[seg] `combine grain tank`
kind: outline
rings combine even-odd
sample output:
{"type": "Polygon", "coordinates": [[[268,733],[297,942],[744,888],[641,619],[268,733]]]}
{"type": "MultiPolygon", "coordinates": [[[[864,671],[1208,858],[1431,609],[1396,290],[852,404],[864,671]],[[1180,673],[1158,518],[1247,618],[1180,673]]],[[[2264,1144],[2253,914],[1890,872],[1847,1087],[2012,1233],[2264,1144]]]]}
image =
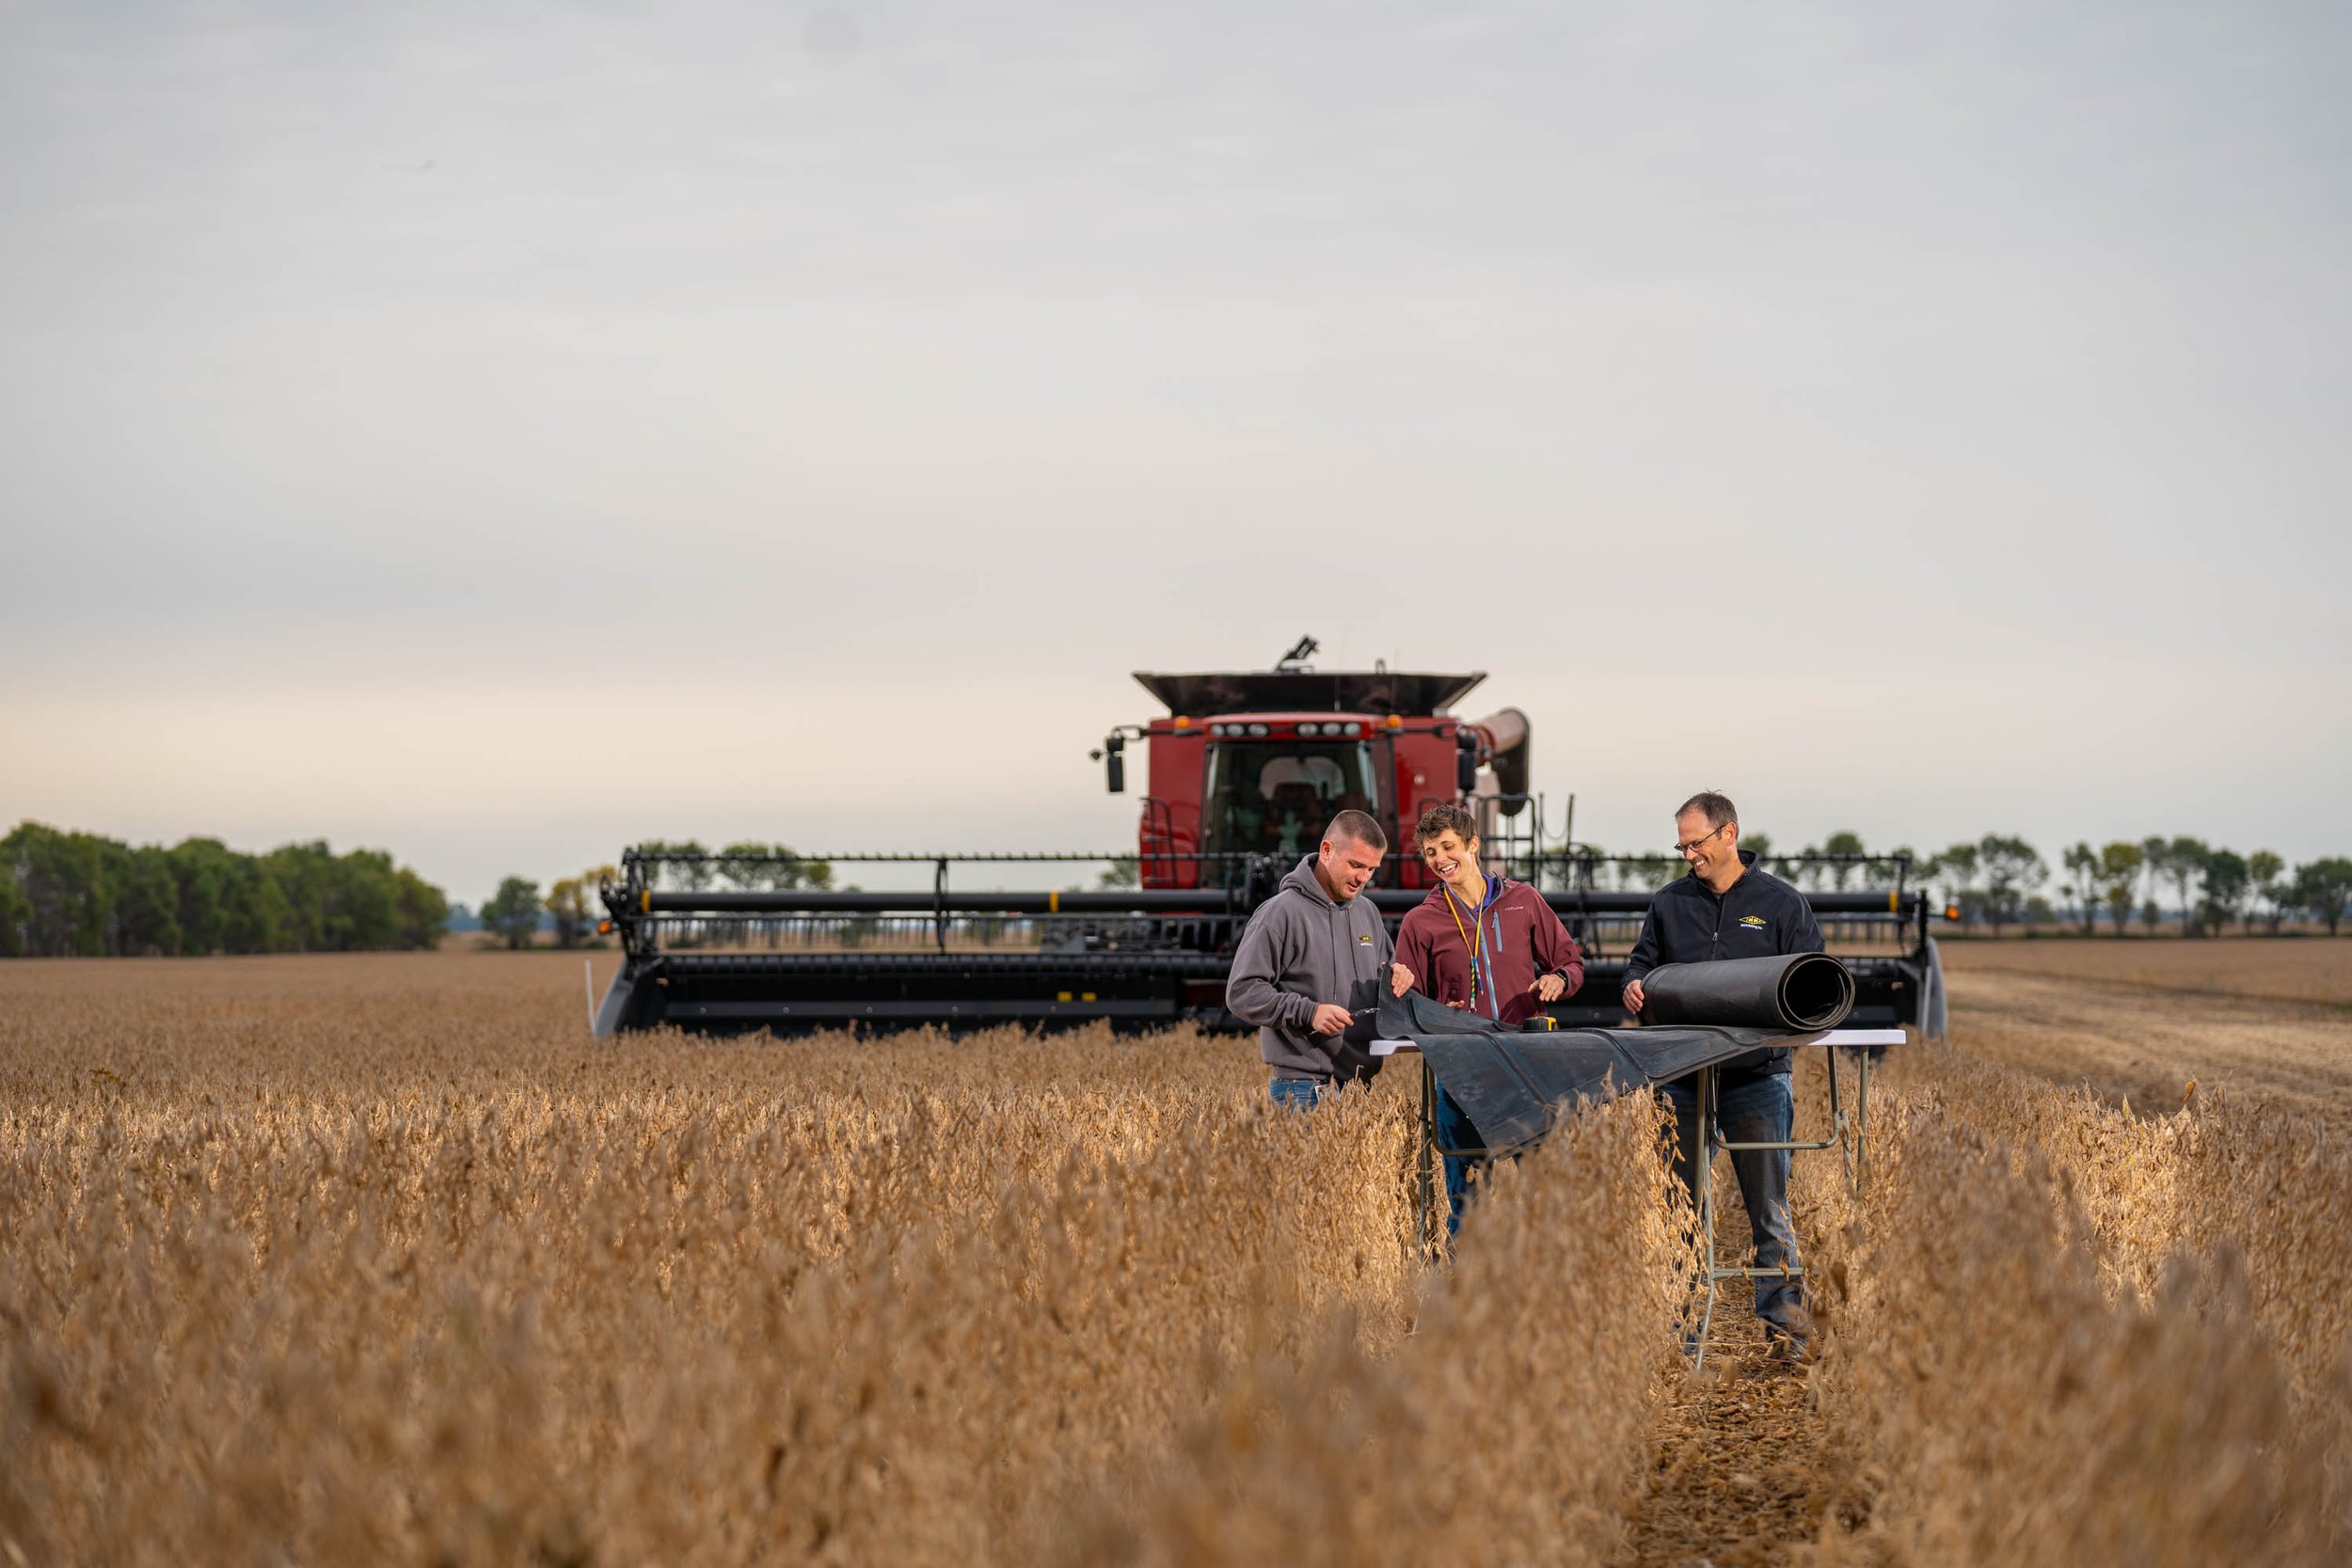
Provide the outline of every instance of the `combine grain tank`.
{"type": "MultiPolygon", "coordinates": [[[[1542,800],[1528,791],[1531,724],[1516,708],[1468,721],[1452,712],[1484,674],[1312,669],[1312,639],[1303,639],[1272,671],[1136,674],[1167,713],[1111,732],[1096,753],[1112,792],[1125,791],[1129,742],[1140,742],[1147,762],[1133,856],[830,855],[784,861],[628,850],[602,894],[625,957],[597,1015],[597,1034],[670,1025],[703,1032],[1108,1022],[1140,1028],[1190,1020],[1211,1028],[1239,1027],[1222,1006],[1225,978],[1243,924],[1342,808],[1365,810],[1387,829],[1392,853],[1369,893],[1394,925],[1431,885],[1412,850],[1411,827],[1429,805],[1455,800],[1477,813],[1489,868],[1539,885],[1588,951],[1586,987],[1549,1009],[1565,1023],[1615,1023],[1622,965],[1648,894],[1608,886],[1612,863],[1546,842],[1542,800]],[[918,882],[896,892],[796,886],[807,862],[818,858],[860,877],[918,882]],[[1089,886],[1107,863],[1133,886],[1089,886]]],[[[1922,895],[1902,894],[1899,891],[1814,895],[1826,927],[1854,933],[1873,953],[1850,957],[1861,992],[1856,1022],[1931,1022],[1936,964],[1922,895]]]]}

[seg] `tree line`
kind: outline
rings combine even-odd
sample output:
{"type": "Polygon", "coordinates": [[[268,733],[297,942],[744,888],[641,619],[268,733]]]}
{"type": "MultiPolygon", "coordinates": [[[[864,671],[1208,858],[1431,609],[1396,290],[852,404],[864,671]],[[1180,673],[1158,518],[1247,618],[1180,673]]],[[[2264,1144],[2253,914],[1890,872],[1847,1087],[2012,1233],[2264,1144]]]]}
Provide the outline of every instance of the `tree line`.
{"type": "MultiPolygon", "coordinates": [[[[2218,935],[2234,923],[2250,935],[2259,927],[2277,936],[2288,921],[2308,917],[2337,936],[2352,900],[2352,857],[2322,857],[2294,866],[2269,849],[2244,855],[2187,835],[2111,842],[2097,847],[2082,840],[2062,851],[2056,873],[2057,902],[2042,891],[2053,883],[2054,869],[2039,849],[2019,836],[1993,833],[1926,855],[1906,846],[1870,852],[1858,833],[1841,831],[1794,851],[1780,851],[1765,832],[1744,832],[1740,841],[1764,868],[1807,890],[1834,891],[1900,884],[1935,894],[1963,927],[1984,926],[1996,934],[2008,927],[2072,924],[2088,936],[2106,927],[2123,935],[2135,920],[2152,933],[2173,922],[2188,936],[2218,935]]],[[[1576,844],[1547,854],[1544,885],[1650,892],[1686,873],[1681,858],[1661,851],[1614,856],[1597,845],[1576,844]]]]}
{"type": "Polygon", "coordinates": [[[2024,838],[1994,833],[1924,856],[1905,847],[1870,856],[1858,834],[1840,832],[1790,856],[1775,856],[1765,834],[1748,835],[1744,842],[1766,863],[1804,886],[1842,888],[1874,860],[1908,862],[1908,878],[1940,894],[1963,925],[1983,924],[1996,934],[2008,925],[2049,926],[2064,919],[2095,935],[2103,916],[2115,935],[2125,934],[2135,919],[2151,934],[2170,919],[2189,937],[2219,935],[2234,923],[2252,935],[2258,925],[2275,937],[2287,921],[2307,916],[2336,936],[2352,899],[2352,857],[2321,857],[2294,866],[2267,848],[2245,854],[2188,835],[2112,841],[2094,848],[2086,839],[2062,850],[2056,875],[2066,912],[2040,891],[2053,880],[2053,866],[2024,838]]]}
{"type": "MultiPolygon", "coordinates": [[[[648,841],[639,847],[641,854],[655,858],[650,876],[655,887],[675,891],[830,889],[834,881],[834,867],[826,861],[803,857],[786,845],[741,840],[712,851],[697,840],[648,841]]],[[[593,939],[600,921],[598,891],[603,883],[619,879],[618,868],[608,864],[553,882],[544,895],[535,879],[509,875],[479,911],[484,928],[514,950],[531,946],[541,929],[550,930],[557,947],[577,948],[593,939]]]]}
{"type": "Polygon", "coordinates": [[[140,846],[25,821],[0,841],[0,957],[96,957],[207,955],[432,948],[445,932],[450,907],[444,894],[383,851],[363,849],[335,855],[325,842],[291,844],[258,855],[233,850],[215,838],[190,838],[174,847],[140,846]]]}
{"type": "MultiPolygon", "coordinates": [[[[1964,927],[2047,927],[2067,919],[2094,935],[2103,917],[2122,935],[2136,919],[2151,933],[2174,921],[2187,936],[2218,935],[2233,923],[2278,936],[2287,921],[2308,917],[2337,936],[2352,900],[2352,858],[2323,857],[2293,866],[2269,849],[2244,855],[2188,836],[2110,842],[2097,848],[2082,840],[2061,852],[2058,885],[2067,914],[2041,890],[2052,883],[2053,868],[2038,848],[2020,836],[1993,833],[1926,855],[1906,846],[1872,852],[1858,832],[1840,831],[1793,851],[1779,851],[1764,832],[1742,835],[1764,867],[1810,891],[1841,891],[1895,880],[1933,892],[1964,927]]],[[[645,844],[647,853],[709,858],[655,866],[654,885],[675,889],[832,887],[834,867],[780,845],[735,844],[711,854],[691,841],[645,844]]],[[[600,878],[617,875],[610,866],[555,885],[543,900],[534,882],[509,877],[483,918],[513,946],[527,945],[549,911],[559,945],[577,945],[595,930],[588,904],[600,878]]],[[[1649,892],[1685,873],[1680,858],[1661,852],[1619,856],[1579,843],[1546,866],[1545,883],[1564,874],[1576,885],[1649,892]]],[[[1105,889],[1139,887],[1142,868],[1136,855],[1111,858],[1096,885],[1105,889]]]]}

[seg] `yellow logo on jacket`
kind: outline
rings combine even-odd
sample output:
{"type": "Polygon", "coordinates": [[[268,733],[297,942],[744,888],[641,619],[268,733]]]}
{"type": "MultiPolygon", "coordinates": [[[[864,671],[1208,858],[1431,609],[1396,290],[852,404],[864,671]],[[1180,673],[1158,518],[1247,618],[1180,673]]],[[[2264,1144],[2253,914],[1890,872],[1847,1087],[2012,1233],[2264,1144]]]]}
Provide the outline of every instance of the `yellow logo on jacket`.
{"type": "Polygon", "coordinates": [[[1374,940],[1368,935],[1359,935],[1358,938],[1359,943],[1362,945],[1371,945],[1374,940]]]}
{"type": "Polygon", "coordinates": [[[1764,928],[1767,923],[1762,917],[1751,914],[1740,918],[1739,925],[1753,929],[1760,930],[1764,928]]]}

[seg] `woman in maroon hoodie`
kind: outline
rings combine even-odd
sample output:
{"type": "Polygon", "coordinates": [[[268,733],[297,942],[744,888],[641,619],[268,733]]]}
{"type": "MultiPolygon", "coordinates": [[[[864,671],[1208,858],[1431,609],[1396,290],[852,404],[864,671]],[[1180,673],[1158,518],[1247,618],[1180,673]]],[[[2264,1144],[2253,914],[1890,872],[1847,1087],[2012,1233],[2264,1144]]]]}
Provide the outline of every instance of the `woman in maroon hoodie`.
{"type": "MultiPolygon", "coordinates": [[[[1423,902],[1406,914],[1398,932],[1394,960],[1418,977],[1418,988],[1435,1000],[1514,1025],[1581,988],[1583,973],[1581,951],[1538,889],[1485,873],[1480,859],[1475,819],[1463,806],[1441,803],[1423,813],[1415,832],[1422,862],[1438,882],[1423,902]]],[[[1437,1107],[1438,1139],[1445,1148],[1473,1148],[1478,1134],[1441,1085],[1437,1107]]],[[[1443,1160],[1450,1209],[1449,1234],[1457,1231],[1467,1192],[1469,1160],[1449,1154],[1443,1160]]]]}

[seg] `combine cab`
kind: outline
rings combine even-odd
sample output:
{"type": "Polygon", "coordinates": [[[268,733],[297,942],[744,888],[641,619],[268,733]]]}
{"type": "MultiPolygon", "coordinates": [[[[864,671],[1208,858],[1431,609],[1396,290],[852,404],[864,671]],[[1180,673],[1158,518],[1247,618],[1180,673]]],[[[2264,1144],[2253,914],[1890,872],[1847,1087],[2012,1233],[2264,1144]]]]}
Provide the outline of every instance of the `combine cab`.
{"type": "MultiPolygon", "coordinates": [[[[597,1014],[597,1034],[665,1026],[717,1033],[994,1023],[1242,1026],[1223,1009],[1224,980],[1244,923],[1342,808],[1365,810],[1387,829],[1392,851],[1369,896],[1395,922],[1431,885],[1412,850],[1411,827],[1429,805],[1456,800],[1477,813],[1489,868],[1540,886],[1588,953],[1586,986],[1549,1010],[1565,1023],[1618,1023],[1622,961],[1648,901],[1646,891],[1606,887],[1616,863],[1546,845],[1541,799],[1528,794],[1530,724],[1516,708],[1468,721],[1450,713],[1484,674],[1314,671],[1305,639],[1273,671],[1136,675],[1168,714],[1111,732],[1098,752],[1111,791],[1124,792],[1128,742],[1141,741],[1149,762],[1133,856],[825,856],[878,878],[929,876],[929,886],[890,893],[796,886],[806,862],[628,851],[602,895],[626,956],[597,1014]],[[1112,886],[1039,888],[1110,866],[1112,886]],[[1012,891],[966,891],[954,882],[1025,881],[1012,891]]],[[[1898,864],[1896,892],[1815,894],[1813,902],[1861,988],[1855,1023],[1915,1023],[1940,1031],[1940,986],[1924,895],[1902,893],[1898,864]]]]}
{"type": "MultiPolygon", "coordinates": [[[[1360,809],[1383,824],[1392,846],[1409,846],[1411,827],[1429,805],[1457,800],[1473,806],[1497,863],[1515,847],[1533,851],[1540,839],[1540,812],[1529,814],[1529,726],[1522,713],[1508,707],[1478,721],[1456,719],[1449,710],[1486,678],[1482,673],[1317,672],[1305,664],[1316,644],[1304,639],[1273,671],[1175,674],[1137,673],[1136,681],[1169,710],[1167,716],[1110,733],[1101,752],[1111,791],[1123,790],[1125,743],[1139,738],[1148,748],[1150,791],[1142,800],[1138,864],[1142,887],[1175,889],[1245,881],[1267,862],[1284,871],[1317,846],[1322,827],[1341,809],[1360,809]]],[[[1420,865],[1407,855],[1383,872],[1383,886],[1425,887],[1420,865]]]]}

